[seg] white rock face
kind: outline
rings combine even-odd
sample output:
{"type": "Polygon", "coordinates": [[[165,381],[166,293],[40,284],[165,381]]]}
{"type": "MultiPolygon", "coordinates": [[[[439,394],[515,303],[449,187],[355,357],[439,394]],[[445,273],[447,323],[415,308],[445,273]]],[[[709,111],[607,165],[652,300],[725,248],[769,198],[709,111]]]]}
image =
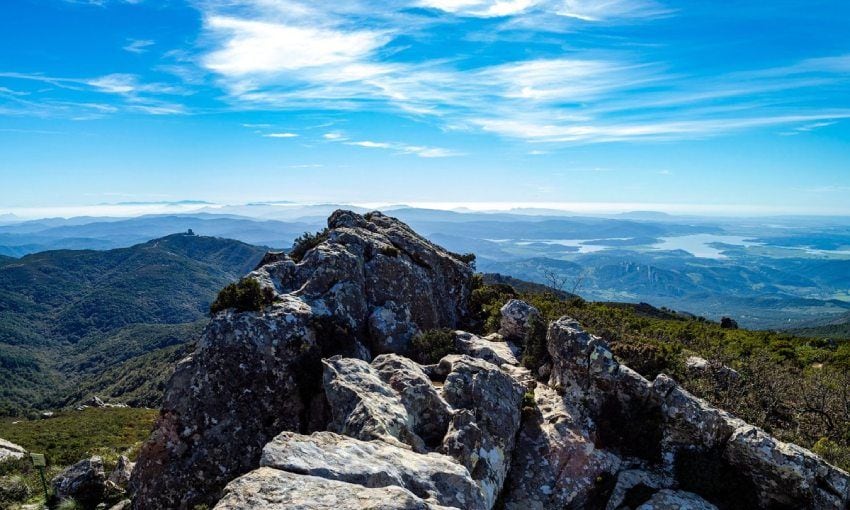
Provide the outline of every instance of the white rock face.
{"type": "Polygon", "coordinates": [[[2,439],[0,439],[0,462],[15,459],[20,459],[26,456],[27,454],[26,450],[22,447],[18,445],[2,439]]]}
{"type": "Polygon", "coordinates": [[[524,341],[528,328],[529,321],[535,316],[539,317],[540,313],[535,307],[523,301],[515,299],[511,299],[500,310],[501,316],[501,320],[499,333],[506,339],[520,343],[524,341]]]}
{"type": "Polygon", "coordinates": [[[371,488],[394,486],[405,488],[423,499],[435,501],[442,505],[473,510],[480,510],[485,508],[480,489],[465,468],[445,456],[434,453],[420,454],[380,441],[362,441],[328,432],[318,432],[308,436],[285,432],[278,436],[264,448],[261,465],[285,471],[352,483],[371,488]]]}
{"type": "Polygon", "coordinates": [[[225,489],[225,495],[213,509],[218,510],[365,510],[437,510],[447,508],[423,500],[407,490],[397,486],[374,488],[313,476],[295,474],[266,467],[262,467],[230,482],[225,489]]]}
{"type": "Polygon", "coordinates": [[[492,341],[464,331],[455,331],[455,346],[460,353],[468,355],[472,357],[481,359],[499,366],[506,365],[517,365],[518,361],[517,356],[519,349],[511,343],[506,341],[492,341]]]}

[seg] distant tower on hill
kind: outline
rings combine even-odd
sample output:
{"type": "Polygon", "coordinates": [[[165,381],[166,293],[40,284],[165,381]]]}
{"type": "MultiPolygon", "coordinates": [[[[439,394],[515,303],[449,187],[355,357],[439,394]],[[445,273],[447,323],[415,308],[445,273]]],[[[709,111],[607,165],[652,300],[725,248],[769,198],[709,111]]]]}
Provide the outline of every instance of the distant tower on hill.
{"type": "Polygon", "coordinates": [[[187,235],[192,236],[196,235],[195,234],[193,230],[193,229],[189,228],[187,232],[187,235]]]}

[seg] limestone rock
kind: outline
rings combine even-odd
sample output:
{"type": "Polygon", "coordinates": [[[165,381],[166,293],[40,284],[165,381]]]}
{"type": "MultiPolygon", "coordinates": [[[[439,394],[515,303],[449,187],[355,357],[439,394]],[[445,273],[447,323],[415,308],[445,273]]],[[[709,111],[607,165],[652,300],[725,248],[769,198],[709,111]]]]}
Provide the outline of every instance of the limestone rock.
{"type": "Polygon", "coordinates": [[[455,331],[455,346],[458,351],[471,357],[478,358],[498,366],[506,364],[515,365],[519,363],[517,357],[518,349],[512,344],[506,341],[494,341],[463,331],[455,331]]]}
{"type": "Polygon", "coordinates": [[[510,340],[518,342],[523,342],[527,332],[529,322],[533,316],[539,316],[540,312],[533,306],[523,301],[516,299],[511,299],[500,309],[501,317],[500,328],[499,332],[506,340],[510,340]]]}
{"type": "Polygon", "coordinates": [[[763,508],[785,507],[792,508],[847,508],[850,504],[850,475],[828,464],[812,453],[796,445],[781,442],[756,427],[744,424],[734,431],[724,451],[725,457],[731,464],[750,476],[757,490],[760,503],[763,508]]]}
{"type": "Polygon", "coordinates": [[[285,431],[265,447],[260,465],[294,473],[308,475],[351,483],[372,488],[395,486],[402,487],[424,499],[433,500],[443,505],[472,510],[479,510],[485,507],[479,488],[465,468],[445,456],[433,453],[419,454],[379,441],[366,442],[327,432],[317,432],[309,437],[285,431]]]}
{"type": "Polygon", "coordinates": [[[135,464],[129,460],[126,456],[120,455],[115,467],[108,477],[108,481],[121,488],[125,488],[128,486],[135,464]]]}
{"type": "Polygon", "coordinates": [[[282,429],[299,429],[306,406],[301,391],[309,376],[310,363],[309,354],[317,344],[310,326],[311,308],[302,302],[286,301],[263,314],[226,312],[218,315],[207,328],[195,353],[178,365],[170,382],[156,428],[143,447],[130,483],[135,509],[190,508],[200,502],[211,502],[217,499],[220,487],[236,476],[256,466],[263,446],[282,429]]]}
{"type": "Polygon", "coordinates": [[[102,501],[106,490],[106,477],[101,457],[96,456],[83,460],[67,468],[53,479],[51,483],[55,494],[60,500],[73,499],[85,507],[93,507],[102,501]]]}
{"type": "Polygon", "coordinates": [[[215,505],[214,510],[413,510],[436,510],[446,508],[425,501],[405,489],[395,486],[374,488],[313,476],[295,474],[266,467],[261,467],[231,482],[225,489],[225,496],[215,505]]]}
{"type": "Polygon", "coordinates": [[[334,418],[328,426],[329,430],[363,440],[380,439],[392,444],[403,443],[411,446],[418,451],[425,451],[424,441],[415,433],[407,412],[398,393],[382,380],[377,372],[367,363],[361,360],[337,356],[323,360],[324,368],[324,389],[334,418]]]}
{"type": "Polygon", "coordinates": [[[22,447],[6,440],[0,439],[0,462],[15,459],[21,459],[27,455],[27,451],[22,447]]]}
{"type": "Polygon", "coordinates": [[[620,465],[620,459],[614,454],[597,449],[589,437],[580,418],[568,408],[561,397],[550,387],[540,384],[534,390],[536,409],[524,418],[511,466],[511,475],[506,484],[504,501],[506,510],[535,510],[569,508],[584,508],[602,475],[616,473],[620,465]]]}
{"type": "Polygon", "coordinates": [[[408,421],[415,434],[421,438],[428,447],[433,447],[439,445],[447,430],[451,417],[451,410],[448,404],[434,387],[426,374],[420,366],[411,360],[394,354],[387,354],[376,357],[371,364],[372,368],[377,371],[379,377],[398,394],[401,402],[407,411],[408,421]]]}
{"type": "Polygon", "coordinates": [[[281,431],[322,428],[322,388],[320,359],[339,354],[352,358],[371,359],[370,346],[379,351],[403,349],[413,330],[457,327],[466,314],[466,306],[471,289],[472,268],[452,254],[422,238],[398,220],[375,212],[362,216],[349,211],[335,211],[328,220],[328,230],[317,245],[308,250],[299,262],[278,253],[270,255],[249,275],[274,294],[273,304],[258,312],[223,311],[216,315],[206,330],[195,353],[180,364],[170,382],[157,428],[142,450],[131,484],[135,491],[135,509],[185,508],[216,501],[225,483],[257,466],[262,446],[281,431]]]}
{"type": "Polygon", "coordinates": [[[488,508],[493,506],[506,478],[515,444],[515,439],[520,423],[520,410],[524,389],[522,385],[497,366],[482,360],[463,355],[451,355],[442,359],[439,364],[447,375],[442,391],[444,399],[456,410],[467,410],[453,421],[443,443],[443,451],[452,456],[468,468],[480,485],[488,508]]]}

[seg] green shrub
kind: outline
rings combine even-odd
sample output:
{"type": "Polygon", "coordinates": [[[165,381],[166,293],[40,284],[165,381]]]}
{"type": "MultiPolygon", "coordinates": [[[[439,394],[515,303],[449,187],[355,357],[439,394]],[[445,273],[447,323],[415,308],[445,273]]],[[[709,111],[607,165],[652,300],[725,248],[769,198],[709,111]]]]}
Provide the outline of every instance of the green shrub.
{"type": "Polygon", "coordinates": [[[398,256],[400,252],[395,246],[386,245],[380,248],[380,253],[385,256],[394,258],[398,256]]]}
{"type": "Polygon", "coordinates": [[[238,282],[228,285],[220,291],[216,299],[209,308],[212,315],[224,310],[233,308],[240,312],[249,311],[260,311],[266,306],[271,304],[274,299],[274,292],[269,288],[263,288],[255,278],[244,278],[238,282]]]}
{"type": "Polygon", "coordinates": [[[850,447],[841,445],[827,438],[821,437],[812,448],[813,452],[832,464],[846,469],[850,464],[850,447]]]}
{"type": "Polygon", "coordinates": [[[31,495],[31,489],[20,476],[0,477],[0,506],[13,503],[25,502],[31,495]]]}
{"type": "Polygon", "coordinates": [[[436,329],[422,332],[414,337],[411,343],[411,358],[421,364],[434,364],[447,355],[455,352],[455,347],[454,332],[448,329],[436,329]]]}
{"type": "Polygon", "coordinates": [[[297,262],[302,261],[307,252],[328,239],[329,233],[327,228],[313,234],[306,232],[302,234],[302,235],[295,239],[292,249],[289,254],[290,258],[297,262]]]}
{"type": "Polygon", "coordinates": [[[522,365],[532,371],[533,375],[537,376],[537,370],[542,366],[549,361],[549,357],[546,338],[547,334],[547,325],[545,321],[537,315],[532,315],[527,325],[527,330],[524,342],[524,349],[521,361],[522,365]]]}

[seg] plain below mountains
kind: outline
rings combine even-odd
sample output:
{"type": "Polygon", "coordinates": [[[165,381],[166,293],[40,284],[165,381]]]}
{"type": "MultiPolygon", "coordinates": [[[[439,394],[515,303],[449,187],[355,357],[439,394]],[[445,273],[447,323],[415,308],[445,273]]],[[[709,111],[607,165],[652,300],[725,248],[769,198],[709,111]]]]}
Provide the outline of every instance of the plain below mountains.
{"type": "Polygon", "coordinates": [[[233,240],[178,233],[127,248],[102,251],[48,251],[19,258],[0,258],[0,380],[4,381],[0,393],[0,414],[16,414],[29,410],[65,405],[82,400],[94,394],[107,394],[135,405],[153,405],[174,364],[185,352],[187,343],[201,331],[211,302],[220,288],[249,271],[260,260],[266,249],[233,240]]]}

